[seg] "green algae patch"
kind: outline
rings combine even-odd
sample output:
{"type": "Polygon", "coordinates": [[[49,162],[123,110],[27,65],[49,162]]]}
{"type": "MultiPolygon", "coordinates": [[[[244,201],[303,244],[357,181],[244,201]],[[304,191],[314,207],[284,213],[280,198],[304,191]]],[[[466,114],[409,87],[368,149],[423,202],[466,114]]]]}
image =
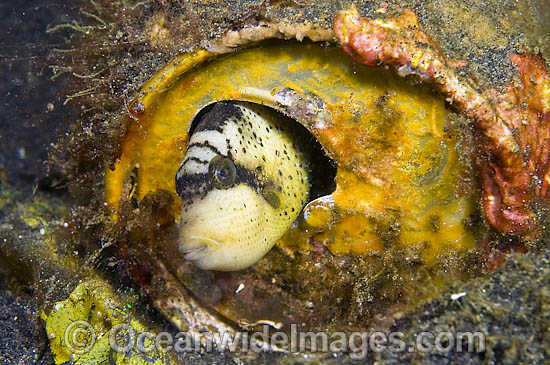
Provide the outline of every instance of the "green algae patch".
{"type": "Polygon", "coordinates": [[[141,323],[135,319],[131,310],[138,297],[132,292],[126,292],[116,296],[110,286],[100,280],[91,280],[78,285],[67,300],[56,303],[49,315],[42,313],[42,317],[46,322],[46,331],[57,365],[67,362],[87,364],[113,363],[122,364],[168,364],[167,354],[155,351],[155,343],[143,343],[143,347],[150,351],[146,353],[139,352],[135,342],[137,334],[149,330],[141,323]]]}

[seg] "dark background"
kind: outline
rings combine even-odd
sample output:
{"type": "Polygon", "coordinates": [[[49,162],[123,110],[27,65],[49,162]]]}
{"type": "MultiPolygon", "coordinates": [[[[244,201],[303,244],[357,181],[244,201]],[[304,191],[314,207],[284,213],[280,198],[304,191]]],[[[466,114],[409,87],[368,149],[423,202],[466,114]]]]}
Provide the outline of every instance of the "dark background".
{"type": "Polygon", "coordinates": [[[33,187],[46,177],[49,167],[45,162],[51,145],[63,131],[58,129],[66,124],[68,109],[63,104],[63,94],[64,76],[51,80],[53,70],[49,67],[52,49],[63,48],[65,43],[64,32],[46,33],[52,24],[58,24],[70,21],[74,9],[57,1],[23,1],[4,1],[0,3],[0,23],[2,28],[0,42],[0,94],[2,106],[0,117],[0,170],[3,174],[2,183],[8,182],[20,188],[33,187]]]}
{"type": "MultiPolygon", "coordinates": [[[[46,191],[63,199],[68,196],[59,170],[47,163],[48,154],[58,137],[70,129],[70,110],[63,105],[64,76],[52,81],[52,70],[48,67],[52,49],[65,45],[64,31],[51,35],[46,32],[51,25],[67,22],[74,9],[57,1],[11,1],[0,1],[0,98],[1,102],[0,123],[0,194],[6,191],[17,192],[16,202],[31,199],[39,191],[46,191]]],[[[0,363],[39,364],[53,363],[51,352],[30,293],[25,287],[19,284],[5,268],[4,258],[0,256],[0,363]]],[[[4,232],[11,231],[15,234],[18,228],[16,224],[18,212],[17,207],[0,207],[0,225],[4,232]]],[[[0,245],[11,241],[0,238],[0,245]]]]}

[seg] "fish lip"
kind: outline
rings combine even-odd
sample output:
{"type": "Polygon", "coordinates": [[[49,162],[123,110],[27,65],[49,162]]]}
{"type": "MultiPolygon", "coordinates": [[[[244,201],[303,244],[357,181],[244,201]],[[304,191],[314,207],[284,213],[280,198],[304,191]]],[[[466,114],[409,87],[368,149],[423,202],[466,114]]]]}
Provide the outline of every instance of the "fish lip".
{"type": "Polygon", "coordinates": [[[209,244],[214,246],[218,246],[221,244],[219,242],[213,239],[207,237],[199,236],[191,236],[185,238],[184,243],[180,243],[179,249],[180,253],[184,254],[184,258],[189,261],[195,261],[201,258],[207,250],[209,244]]]}
{"type": "Polygon", "coordinates": [[[220,246],[221,244],[220,242],[214,239],[208,237],[202,236],[189,236],[188,239],[190,241],[194,241],[198,243],[201,242],[205,242],[201,244],[204,245],[209,243],[214,246],[220,246]]]}
{"type": "Polygon", "coordinates": [[[185,253],[184,258],[189,261],[195,261],[201,258],[206,250],[206,246],[203,245],[203,246],[198,247],[186,252],[183,253],[185,253]]]}

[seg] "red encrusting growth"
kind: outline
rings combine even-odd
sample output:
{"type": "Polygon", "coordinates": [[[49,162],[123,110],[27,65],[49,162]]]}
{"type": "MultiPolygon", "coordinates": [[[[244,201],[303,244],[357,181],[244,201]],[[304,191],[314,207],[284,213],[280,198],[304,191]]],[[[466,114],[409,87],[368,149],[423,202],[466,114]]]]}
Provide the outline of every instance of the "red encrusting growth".
{"type": "Polygon", "coordinates": [[[415,73],[424,78],[432,80],[436,89],[443,94],[454,109],[472,120],[483,136],[480,153],[477,162],[481,174],[483,189],[483,208],[488,222],[501,233],[527,235],[536,229],[536,216],[533,211],[534,204],[547,202],[546,198],[550,193],[550,168],[549,164],[550,124],[550,74],[541,59],[534,55],[513,55],[510,60],[518,66],[521,79],[508,86],[504,94],[493,89],[481,90],[470,80],[461,80],[452,65],[442,54],[436,45],[422,30],[413,11],[404,11],[400,16],[386,19],[370,19],[361,16],[353,7],[336,15],[334,23],[335,34],[342,47],[356,62],[368,66],[390,65],[401,74],[415,73]]]}

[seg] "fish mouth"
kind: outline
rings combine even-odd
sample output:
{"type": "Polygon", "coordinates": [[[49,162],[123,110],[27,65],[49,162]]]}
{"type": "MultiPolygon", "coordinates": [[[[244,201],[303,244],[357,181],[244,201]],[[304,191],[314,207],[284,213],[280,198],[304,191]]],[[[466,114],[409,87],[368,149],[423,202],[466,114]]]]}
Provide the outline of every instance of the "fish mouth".
{"type": "Polygon", "coordinates": [[[206,253],[209,246],[218,246],[221,244],[219,242],[213,239],[207,237],[195,236],[190,236],[192,237],[181,238],[181,242],[179,248],[180,253],[184,254],[184,258],[189,261],[196,261],[202,258],[206,253]]]}
{"type": "Polygon", "coordinates": [[[197,248],[186,252],[185,253],[184,258],[189,261],[195,261],[201,258],[205,252],[206,250],[206,246],[201,246],[197,248]]]}

